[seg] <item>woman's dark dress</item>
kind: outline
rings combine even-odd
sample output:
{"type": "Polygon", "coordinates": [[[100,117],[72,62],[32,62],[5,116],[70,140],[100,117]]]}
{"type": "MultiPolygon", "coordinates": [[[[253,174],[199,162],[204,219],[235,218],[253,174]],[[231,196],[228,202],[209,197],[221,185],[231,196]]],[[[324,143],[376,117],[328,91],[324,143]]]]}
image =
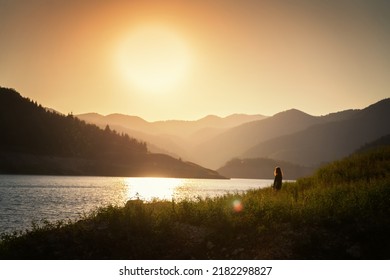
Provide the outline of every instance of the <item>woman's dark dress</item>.
{"type": "Polygon", "coordinates": [[[282,186],[282,175],[279,174],[275,176],[273,187],[276,190],[280,190],[282,186]]]}

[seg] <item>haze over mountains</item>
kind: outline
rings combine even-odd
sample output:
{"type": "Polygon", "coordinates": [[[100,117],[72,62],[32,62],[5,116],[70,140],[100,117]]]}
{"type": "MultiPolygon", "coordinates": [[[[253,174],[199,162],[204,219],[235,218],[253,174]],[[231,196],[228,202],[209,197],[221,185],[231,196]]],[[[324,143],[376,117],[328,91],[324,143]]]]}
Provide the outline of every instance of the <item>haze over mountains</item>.
{"type": "Polygon", "coordinates": [[[212,115],[207,116],[199,120],[193,121],[170,120],[164,121],[148,122],[139,117],[119,114],[112,114],[105,116],[95,113],[89,113],[85,114],[77,115],[78,118],[87,122],[95,124],[102,128],[108,125],[112,128],[120,132],[124,132],[148,143],[148,148],[153,152],[162,152],[187,159],[195,159],[194,155],[199,145],[212,139],[223,132],[233,127],[250,122],[265,119],[266,117],[262,115],[254,115],[236,114],[223,118],[212,115]]]}
{"type": "MultiPolygon", "coordinates": [[[[109,125],[117,130],[126,132],[136,138],[147,142],[151,150],[162,151],[197,163],[208,168],[216,169],[225,176],[243,177],[256,177],[254,171],[249,176],[247,172],[227,172],[226,163],[232,164],[234,158],[245,159],[256,159],[263,158],[268,159],[268,169],[279,162],[292,167],[291,177],[305,175],[323,163],[339,159],[353,152],[366,144],[390,133],[390,99],[385,99],[362,109],[351,109],[322,116],[313,116],[299,110],[293,109],[278,113],[270,117],[259,115],[234,115],[223,118],[215,116],[209,116],[196,121],[169,121],[149,122],[137,117],[114,114],[106,116],[95,114],[89,114],[77,115],[81,119],[102,126],[109,125]]],[[[244,161],[260,168],[259,162],[264,166],[265,161],[244,161]]]]}

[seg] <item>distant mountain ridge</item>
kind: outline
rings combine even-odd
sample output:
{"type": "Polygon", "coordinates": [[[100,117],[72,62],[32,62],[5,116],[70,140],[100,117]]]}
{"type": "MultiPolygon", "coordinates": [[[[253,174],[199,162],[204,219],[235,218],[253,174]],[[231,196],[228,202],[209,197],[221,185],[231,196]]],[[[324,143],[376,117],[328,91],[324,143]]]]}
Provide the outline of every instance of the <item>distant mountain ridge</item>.
{"type": "Polygon", "coordinates": [[[390,133],[390,127],[389,123],[390,115],[390,99],[385,99],[363,109],[356,111],[345,118],[339,120],[316,124],[300,131],[289,135],[283,135],[276,138],[264,141],[244,152],[241,156],[245,158],[268,157],[275,159],[287,161],[306,166],[314,166],[342,158],[350,154],[364,145],[390,133]]]}
{"type": "Polygon", "coordinates": [[[71,115],[66,116],[45,108],[35,102],[23,97],[14,90],[0,87],[0,130],[3,134],[0,138],[0,173],[13,174],[37,174],[70,175],[128,176],[150,176],[204,178],[224,178],[216,172],[193,163],[184,161],[162,154],[149,153],[146,143],[135,139],[126,134],[119,133],[107,126],[102,130],[95,125],[89,124],[71,115]]]}
{"type": "Polygon", "coordinates": [[[190,136],[200,130],[207,128],[217,128],[221,129],[225,128],[229,128],[243,124],[252,121],[260,120],[266,118],[266,116],[260,115],[254,115],[236,114],[225,117],[224,118],[213,115],[209,115],[203,118],[194,121],[172,120],[149,122],[139,117],[135,116],[120,114],[110,114],[105,116],[95,113],[78,114],[76,116],[82,120],[97,124],[110,125],[114,125],[132,129],[133,130],[137,130],[144,133],[155,134],[164,134],[168,135],[171,134],[176,135],[180,131],[182,137],[190,136]]]}
{"type": "Polygon", "coordinates": [[[367,150],[376,147],[390,145],[390,140],[389,127],[388,123],[390,106],[389,99],[385,99],[367,107],[362,110],[349,110],[338,113],[331,114],[321,117],[325,122],[311,126],[304,130],[293,134],[281,136],[261,143],[249,150],[238,158],[229,161],[222,167],[216,170],[221,174],[229,177],[252,178],[272,178],[272,172],[275,166],[282,166],[285,179],[296,179],[303,176],[311,175],[314,170],[322,163],[335,160],[354,153],[367,150]]]}
{"type": "Polygon", "coordinates": [[[321,122],[320,117],[314,117],[295,109],[291,109],[277,114],[262,120],[250,122],[230,129],[218,135],[209,141],[203,143],[195,148],[194,153],[196,157],[195,161],[213,168],[217,168],[221,166],[227,161],[234,157],[241,156],[248,148],[253,146],[262,141],[268,140],[281,135],[294,133],[310,126],[321,122]]]}

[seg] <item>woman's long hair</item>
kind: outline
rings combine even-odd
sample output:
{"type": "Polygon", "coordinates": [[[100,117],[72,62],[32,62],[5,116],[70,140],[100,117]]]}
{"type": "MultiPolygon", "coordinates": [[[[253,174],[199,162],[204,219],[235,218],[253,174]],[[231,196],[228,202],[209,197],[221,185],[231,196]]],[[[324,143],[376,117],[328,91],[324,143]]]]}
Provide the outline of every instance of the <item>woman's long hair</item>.
{"type": "Polygon", "coordinates": [[[278,166],[276,168],[275,166],[274,175],[275,176],[281,176],[282,177],[283,176],[281,168],[278,166]]]}

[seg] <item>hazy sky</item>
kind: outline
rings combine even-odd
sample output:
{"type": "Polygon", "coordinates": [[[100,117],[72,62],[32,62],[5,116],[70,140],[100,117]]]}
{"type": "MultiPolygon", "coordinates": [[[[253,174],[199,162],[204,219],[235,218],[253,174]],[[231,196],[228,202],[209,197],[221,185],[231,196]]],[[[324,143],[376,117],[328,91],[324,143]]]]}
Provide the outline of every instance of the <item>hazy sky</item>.
{"type": "Polygon", "coordinates": [[[224,116],[234,113],[271,115],[294,107],[314,115],[319,115],[351,108],[361,108],[390,96],[390,1],[366,0],[292,1],[176,0],[154,1],[136,0],[132,1],[34,0],[0,0],[0,85],[12,88],[43,105],[65,113],[97,112],[102,114],[121,113],[140,116],[150,121],[172,119],[197,119],[209,114],[224,116]]]}

